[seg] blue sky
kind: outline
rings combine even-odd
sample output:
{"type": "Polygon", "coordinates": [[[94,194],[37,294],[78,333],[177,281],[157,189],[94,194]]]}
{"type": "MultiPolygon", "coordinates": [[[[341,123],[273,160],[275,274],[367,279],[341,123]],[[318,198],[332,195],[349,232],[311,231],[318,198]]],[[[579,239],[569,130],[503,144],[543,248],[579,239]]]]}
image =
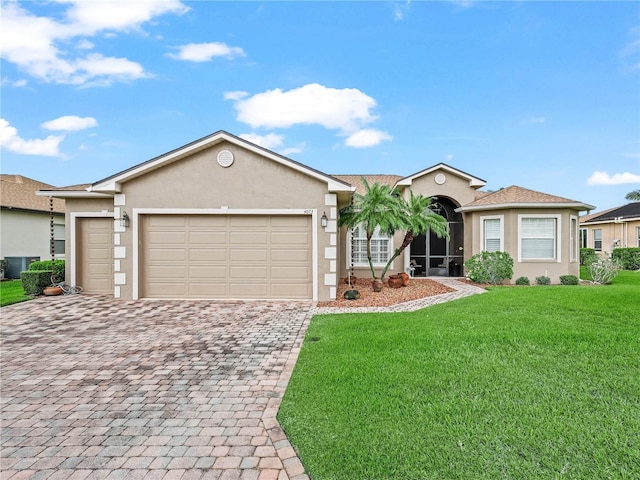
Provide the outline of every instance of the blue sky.
{"type": "Polygon", "coordinates": [[[517,185],[594,204],[598,210],[624,204],[625,193],[640,188],[640,4],[636,2],[505,2],[468,1],[342,2],[229,2],[153,0],[131,2],[62,0],[31,2],[2,1],[0,32],[2,60],[0,130],[2,173],[19,174],[58,186],[96,181],[219,130],[229,131],[328,174],[382,173],[408,175],[442,162],[486,180],[488,190],[517,185]]]}

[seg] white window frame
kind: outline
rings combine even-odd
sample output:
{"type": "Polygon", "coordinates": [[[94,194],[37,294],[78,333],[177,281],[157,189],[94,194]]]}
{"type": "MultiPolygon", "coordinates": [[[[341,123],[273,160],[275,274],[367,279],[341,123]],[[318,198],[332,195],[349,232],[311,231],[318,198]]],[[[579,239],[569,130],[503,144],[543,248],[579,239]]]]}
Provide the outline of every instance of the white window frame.
{"type": "Polygon", "coordinates": [[[587,228],[579,228],[579,236],[580,238],[579,243],[579,247],[582,248],[587,248],[588,246],[589,229],[587,228]],[[584,232],[584,244],[582,241],[583,235],[582,235],[584,232]]]}
{"type": "Polygon", "coordinates": [[[560,263],[561,261],[562,229],[561,214],[518,214],[518,263],[531,262],[553,262],[560,263]],[[540,259],[529,258],[523,259],[522,244],[523,240],[522,231],[522,223],[523,219],[530,219],[528,218],[555,219],[555,233],[554,256],[550,258],[538,258],[540,259]]]}
{"type": "Polygon", "coordinates": [[[638,227],[636,227],[637,233],[637,247],[640,247],[640,226],[638,227]]]}
{"type": "Polygon", "coordinates": [[[593,247],[596,252],[602,252],[602,229],[594,229],[593,232],[593,247]],[[600,246],[598,249],[596,246],[596,241],[600,242],[600,246]],[[596,238],[596,232],[599,232],[599,240],[597,239],[596,238]]]}
{"type": "MultiPolygon", "coordinates": [[[[388,260],[391,256],[393,251],[393,235],[381,234],[377,227],[372,238],[372,242],[376,240],[384,239],[388,239],[387,246],[388,244],[387,253],[387,260],[380,262],[373,262],[374,267],[382,268],[382,267],[386,266],[388,260]]],[[[351,252],[352,244],[351,238],[352,234],[352,229],[348,229],[346,241],[347,245],[346,266],[347,268],[351,268],[352,251],[351,252]]],[[[353,261],[353,266],[357,268],[369,267],[369,263],[365,260],[364,262],[353,261]]],[[[360,226],[360,231],[364,233],[365,229],[360,226]]],[[[389,268],[393,269],[393,262],[389,268]]],[[[366,256],[366,250],[365,252],[365,258],[366,256]]],[[[366,235],[364,239],[366,240],[366,235]]]]}
{"type": "Polygon", "coordinates": [[[579,222],[577,216],[571,215],[570,218],[570,235],[569,233],[570,241],[570,263],[575,263],[579,261],[579,222]]]}
{"type": "Polygon", "coordinates": [[[504,215],[493,215],[489,216],[480,216],[480,245],[481,251],[486,251],[486,242],[487,238],[485,238],[485,220],[499,220],[500,228],[500,238],[499,236],[500,244],[499,251],[504,251],[504,215]]]}

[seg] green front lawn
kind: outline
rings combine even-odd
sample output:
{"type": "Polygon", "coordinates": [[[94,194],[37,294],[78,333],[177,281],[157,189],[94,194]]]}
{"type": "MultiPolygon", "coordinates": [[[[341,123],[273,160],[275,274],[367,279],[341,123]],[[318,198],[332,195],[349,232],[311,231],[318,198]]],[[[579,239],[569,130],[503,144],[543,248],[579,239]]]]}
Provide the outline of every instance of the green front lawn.
{"type": "Polygon", "coordinates": [[[21,280],[11,280],[7,281],[0,282],[0,306],[3,306],[12,304],[17,303],[31,299],[31,297],[26,295],[25,294],[23,289],[21,280]]]}
{"type": "Polygon", "coordinates": [[[610,286],[494,287],[487,293],[409,313],[325,315],[313,318],[278,417],[313,479],[555,479],[629,479],[640,478],[640,272],[621,272],[610,286]]]}

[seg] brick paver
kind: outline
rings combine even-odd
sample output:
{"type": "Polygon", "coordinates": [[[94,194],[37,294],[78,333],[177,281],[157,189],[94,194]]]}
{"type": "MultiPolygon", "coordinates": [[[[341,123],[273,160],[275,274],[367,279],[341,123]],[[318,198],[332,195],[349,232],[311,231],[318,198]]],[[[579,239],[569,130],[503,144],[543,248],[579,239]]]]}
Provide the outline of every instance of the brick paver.
{"type": "Polygon", "coordinates": [[[453,279],[437,278],[457,291],[389,307],[347,309],[319,308],[303,302],[124,301],[90,295],[47,297],[2,308],[0,315],[1,352],[0,401],[0,476],[3,480],[34,479],[208,479],[309,480],[303,466],[275,418],[297,358],[311,314],[357,311],[410,311],[484,291],[453,279]]]}

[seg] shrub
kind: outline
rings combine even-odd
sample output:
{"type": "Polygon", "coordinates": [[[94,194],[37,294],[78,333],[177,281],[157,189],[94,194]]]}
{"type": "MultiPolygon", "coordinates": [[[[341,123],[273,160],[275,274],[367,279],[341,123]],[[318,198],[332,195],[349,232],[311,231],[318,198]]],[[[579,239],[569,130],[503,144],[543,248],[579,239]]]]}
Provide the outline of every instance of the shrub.
{"type": "MultiPolygon", "coordinates": [[[[54,263],[55,280],[59,283],[65,280],[65,260],[55,260],[54,263]]],[[[28,268],[29,271],[40,270],[47,270],[51,271],[52,260],[46,260],[44,261],[36,261],[31,263],[28,268]]],[[[48,282],[51,283],[51,281],[48,282]]]]}
{"type": "Polygon", "coordinates": [[[20,276],[25,294],[30,295],[42,295],[43,289],[51,285],[51,270],[29,270],[21,272],[20,276]]]}
{"type": "Polygon", "coordinates": [[[515,283],[517,285],[530,285],[530,281],[528,277],[527,277],[522,276],[518,278],[515,283]]]}
{"type": "Polygon", "coordinates": [[[551,281],[551,279],[547,276],[540,276],[536,277],[535,281],[537,285],[550,285],[551,281]]]}
{"type": "Polygon", "coordinates": [[[475,255],[466,261],[464,265],[467,270],[467,275],[470,280],[480,283],[497,284],[501,284],[504,280],[513,278],[513,258],[506,252],[488,252],[484,251],[475,255]]]}
{"type": "Polygon", "coordinates": [[[594,248],[580,248],[580,265],[588,266],[599,258],[594,248]]]}
{"type": "Polygon", "coordinates": [[[631,248],[617,248],[613,250],[612,254],[612,258],[619,262],[620,262],[620,268],[624,270],[640,270],[640,247],[633,247],[631,248]]]}
{"type": "Polygon", "coordinates": [[[610,284],[617,275],[620,268],[619,263],[615,260],[606,256],[600,256],[598,260],[592,263],[589,267],[589,271],[593,282],[600,284],[610,284]]]}
{"type": "Polygon", "coordinates": [[[560,281],[562,285],[577,285],[579,284],[579,280],[577,276],[573,275],[563,275],[561,276],[560,277],[560,281]]]}

